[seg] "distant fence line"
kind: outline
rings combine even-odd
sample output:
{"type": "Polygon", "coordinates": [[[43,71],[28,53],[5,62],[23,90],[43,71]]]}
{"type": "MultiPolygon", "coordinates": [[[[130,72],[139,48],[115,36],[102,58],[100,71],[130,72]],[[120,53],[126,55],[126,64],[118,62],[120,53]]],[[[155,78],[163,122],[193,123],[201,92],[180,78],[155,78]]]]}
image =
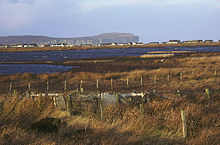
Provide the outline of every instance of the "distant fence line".
{"type": "MultiPolygon", "coordinates": [[[[173,81],[179,81],[180,83],[184,83],[184,81],[190,80],[188,79],[183,79],[184,75],[183,73],[179,73],[178,75],[173,76],[169,74],[164,78],[163,76],[163,78],[156,74],[153,76],[149,78],[145,78],[142,76],[139,77],[139,81],[138,79],[129,79],[127,76],[126,80],[121,79],[119,80],[115,80],[112,78],[109,80],[101,80],[97,79],[93,81],[95,83],[91,83],[91,79],[90,81],[89,79],[90,85],[95,84],[92,86],[89,86],[95,88],[98,90],[102,89],[102,87],[103,85],[105,89],[107,88],[110,90],[116,89],[119,87],[128,87],[126,88],[133,87],[142,87],[149,86],[156,87],[161,85],[159,84],[164,84],[165,81],[168,87],[172,82],[173,81]],[[95,86],[96,85],[96,87],[93,87],[95,86]]],[[[78,90],[82,92],[87,90],[82,86],[87,86],[88,84],[84,82],[89,82],[86,80],[80,80],[77,84],[76,80],[75,82],[69,82],[66,80],[64,80],[63,83],[60,83],[59,84],[59,90],[57,89],[53,90],[53,87],[58,85],[58,84],[54,84],[49,82],[51,81],[46,81],[44,85],[44,83],[39,85],[40,84],[33,84],[29,82],[25,88],[25,86],[21,87],[19,87],[26,91],[37,90],[38,88],[34,87],[38,85],[41,87],[38,87],[44,90],[44,92],[56,91],[66,91],[76,89],[80,89],[78,90]]],[[[4,84],[5,87],[5,85],[7,86],[8,85],[8,91],[11,92],[14,90],[17,90],[16,82],[10,82],[9,84],[4,84]]],[[[216,78],[217,80],[217,71],[216,69],[213,73],[213,76],[212,76],[215,82],[217,83],[216,78]]]]}

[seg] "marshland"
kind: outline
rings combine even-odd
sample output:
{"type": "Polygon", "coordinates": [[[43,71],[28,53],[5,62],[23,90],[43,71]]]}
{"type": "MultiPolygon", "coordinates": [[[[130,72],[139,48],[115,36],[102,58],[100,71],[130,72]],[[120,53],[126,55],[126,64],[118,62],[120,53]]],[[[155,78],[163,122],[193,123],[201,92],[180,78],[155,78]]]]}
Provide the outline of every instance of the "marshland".
{"type": "Polygon", "coordinates": [[[158,54],[154,57],[127,56],[100,58],[82,58],[77,60],[51,61],[50,63],[77,67],[65,72],[44,74],[20,73],[12,75],[0,75],[0,81],[1,87],[0,91],[1,95],[0,102],[0,144],[109,144],[211,144],[219,144],[220,129],[220,123],[219,119],[220,111],[220,52],[192,52],[188,53],[180,52],[168,57],[162,57],[158,54]],[[142,101],[138,98],[132,98],[126,103],[119,102],[114,104],[101,105],[105,100],[98,98],[99,94],[105,92],[115,94],[120,93],[147,92],[148,101],[142,101]],[[66,109],[61,109],[54,104],[54,98],[47,96],[29,97],[25,94],[30,94],[30,92],[41,93],[61,93],[65,99],[66,109]],[[181,111],[185,112],[185,122],[187,135],[184,136],[182,125],[181,111]],[[98,94],[97,97],[89,97],[90,94],[98,94]],[[67,102],[67,97],[71,97],[71,101],[67,102]],[[69,103],[72,103],[69,109],[69,103]]]}

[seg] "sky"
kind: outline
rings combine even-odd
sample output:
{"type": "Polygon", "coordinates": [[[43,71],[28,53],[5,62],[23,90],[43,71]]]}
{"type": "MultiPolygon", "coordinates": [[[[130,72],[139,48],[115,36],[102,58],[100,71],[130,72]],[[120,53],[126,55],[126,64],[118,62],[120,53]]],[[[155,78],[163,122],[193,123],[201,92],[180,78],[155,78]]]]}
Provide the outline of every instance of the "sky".
{"type": "Polygon", "coordinates": [[[140,41],[145,42],[160,41],[158,42],[168,41],[172,39],[184,40],[207,39],[220,40],[220,0],[0,0],[0,36],[21,35],[41,35],[55,37],[76,37],[91,36],[109,32],[121,32],[134,34],[140,37],[140,41]]]}

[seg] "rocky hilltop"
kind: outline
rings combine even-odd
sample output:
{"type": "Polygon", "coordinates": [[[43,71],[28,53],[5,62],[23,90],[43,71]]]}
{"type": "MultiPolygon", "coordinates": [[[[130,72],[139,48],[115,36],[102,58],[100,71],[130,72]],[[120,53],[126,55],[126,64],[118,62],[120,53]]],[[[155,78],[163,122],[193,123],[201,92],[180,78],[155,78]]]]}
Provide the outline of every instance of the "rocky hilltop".
{"type": "Polygon", "coordinates": [[[82,37],[66,38],[60,38],[41,36],[28,35],[20,36],[6,36],[0,37],[0,44],[4,45],[9,44],[28,44],[32,43],[43,44],[52,44],[63,43],[75,45],[90,44],[95,45],[99,44],[112,43],[122,43],[137,42],[139,41],[139,37],[129,33],[119,33],[113,32],[115,33],[106,33],[95,36],[82,37]]]}

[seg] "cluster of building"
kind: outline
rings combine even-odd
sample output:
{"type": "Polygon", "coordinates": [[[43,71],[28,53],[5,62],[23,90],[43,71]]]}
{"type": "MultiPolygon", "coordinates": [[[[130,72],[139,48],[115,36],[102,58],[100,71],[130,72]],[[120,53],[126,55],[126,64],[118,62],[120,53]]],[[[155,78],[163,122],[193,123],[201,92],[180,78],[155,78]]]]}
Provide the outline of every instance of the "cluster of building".
{"type": "MultiPolygon", "coordinates": [[[[1,45],[0,43],[0,48],[26,48],[43,47],[66,47],[83,46],[119,46],[134,45],[138,46],[139,45],[144,45],[144,43],[142,42],[132,42],[128,43],[112,43],[96,44],[97,45],[89,44],[84,44],[76,45],[63,43],[51,44],[39,44],[35,43],[27,44],[21,44],[5,45],[1,45]]],[[[170,40],[167,42],[161,42],[163,43],[157,42],[153,42],[145,43],[150,45],[161,44],[191,44],[212,43],[215,41],[211,40],[196,40],[182,41],[182,42],[179,40],[170,40]]],[[[220,43],[220,40],[217,41],[220,43]]]]}
{"type": "Polygon", "coordinates": [[[0,44],[0,48],[30,48],[39,47],[39,45],[35,43],[31,43],[33,44],[18,44],[8,45],[10,44],[4,45],[0,44]]]}
{"type": "Polygon", "coordinates": [[[1,45],[0,43],[0,48],[27,48],[42,47],[67,47],[82,46],[118,46],[133,45],[144,45],[144,43],[142,42],[131,42],[129,43],[107,43],[95,45],[91,44],[85,44],[75,45],[63,43],[51,44],[39,44],[35,43],[29,44],[22,44],[6,45],[1,45]]]}
{"type": "MultiPolygon", "coordinates": [[[[182,42],[179,40],[170,40],[167,42],[162,42],[162,44],[191,44],[206,43],[212,43],[215,41],[211,40],[203,40],[205,41],[201,40],[194,40],[182,41],[182,42]]],[[[158,42],[150,42],[147,44],[161,44],[158,42]]],[[[219,43],[220,41],[220,40],[218,41],[219,43]]]]}

